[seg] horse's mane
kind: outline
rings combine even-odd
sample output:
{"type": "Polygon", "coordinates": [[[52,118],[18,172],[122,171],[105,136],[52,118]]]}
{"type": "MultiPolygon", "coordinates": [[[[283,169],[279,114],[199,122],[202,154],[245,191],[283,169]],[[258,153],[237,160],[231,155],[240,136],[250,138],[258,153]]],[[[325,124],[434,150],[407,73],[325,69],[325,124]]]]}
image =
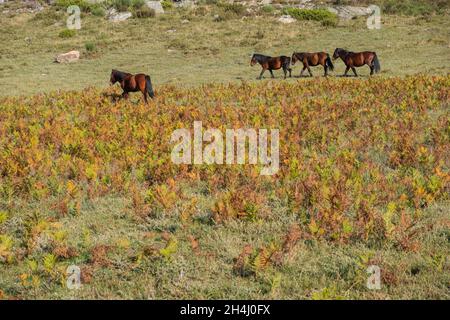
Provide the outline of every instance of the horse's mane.
{"type": "Polygon", "coordinates": [[[352,54],[355,52],[349,51],[347,50],[342,48],[338,48],[340,52],[341,52],[345,55],[352,54]]]}
{"type": "Polygon", "coordinates": [[[258,62],[262,62],[267,61],[267,60],[273,58],[270,56],[268,56],[260,54],[253,54],[253,58],[257,60],[258,62]]]}
{"type": "Polygon", "coordinates": [[[127,77],[131,75],[131,73],[124,72],[114,69],[113,68],[112,73],[113,73],[115,78],[116,78],[120,81],[127,77]]]}

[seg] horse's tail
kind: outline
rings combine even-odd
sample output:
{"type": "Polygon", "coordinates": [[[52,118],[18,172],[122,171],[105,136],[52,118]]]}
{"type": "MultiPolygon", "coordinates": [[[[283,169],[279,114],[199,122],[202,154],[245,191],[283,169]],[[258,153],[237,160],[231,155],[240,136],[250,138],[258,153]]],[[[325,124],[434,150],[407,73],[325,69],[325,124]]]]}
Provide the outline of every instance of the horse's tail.
{"type": "Polygon", "coordinates": [[[332,71],[334,70],[334,66],[331,59],[329,54],[328,55],[327,53],[326,64],[330,69],[332,71]]]}
{"type": "Polygon", "coordinates": [[[379,60],[376,53],[374,51],[374,55],[373,64],[375,73],[379,73],[381,70],[381,68],[379,60]]]}
{"type": "Polygon", "coordinates": [[[286,57],[285,65],[287,70],[290,70],[291,68],[291,57],[286,57]]]}
{"type": "Polygon", "coordinates": [[[146,89],[148,93],[151,98],[154,98],[155,95],[152,87],[150,76],[146,75],[145,77],[146,81],[146,89]]]}

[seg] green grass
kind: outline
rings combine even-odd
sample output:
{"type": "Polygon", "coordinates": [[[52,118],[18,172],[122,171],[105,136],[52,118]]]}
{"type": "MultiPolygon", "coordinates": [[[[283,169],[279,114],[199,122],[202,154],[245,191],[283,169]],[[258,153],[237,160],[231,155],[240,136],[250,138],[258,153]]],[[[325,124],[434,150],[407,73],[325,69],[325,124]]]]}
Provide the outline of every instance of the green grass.
{"type": "MultiPolygon", "coordinates": [[[[448,53],[450,24],[447,16],[415,17],[384,16],[382,30],[368,30],[364,18],[339,23],[337,27],[325,27],[314,21],[300,21],[287,25],[277,22],[277,16],[268,15],[247,17],[243,20],[236,16],[220,21],[214,21],[214,14],[224,14],[224,8],[214,7],[198,8],[193,10],[175,9],[151,19],[133,19],[120,23],[110,23],[106,19],[88,14],[82,15],[82,27],[73,38],[61,39],[58,34],[65,29],[65,12],[40,13],[36,18],[30,14],[23,14],[1,20],[3,31],[0,36],[0,95],[30,94],[45,91],[79,89],[89,86],[106,87],[111,68],[132,72],[144,72],[150,74],[156,86],[163,83],[170,83],[183,86],[189,86],[212,82],[231,82],[245,80],[254,81],[259,73],[259,67],[250,68],[249,63],[250,54],[257,52],[272,55],[291,55],[293,51],[326,51],[330,53],[338,46],[354,50],[376,50],[382,65],[381,77],[421,73],[441,74],[448,72],[450,57],[448,53]],[[64,65],[54,64],[53,59],[57,54],[77,49],[83,51],[86,42],[96,43],[97,55],[82,56],[80,62],[64,65]],[[181,21],[186,19],[190,21],[184,25],[181,21]]],[[[345,66],[337,60],[334,75],[342,74],[345,66]]],[[[363,68],[358,71],[366,77],[369,72],[368,68],[363,68]]],[[[314,75],[321,75],[323,71],[313,68],[314,75]]],[[[297,65],[293,73],[297,76],[300,70],[297,65]]],[[[274,73],[281,78],[280,71],[274,73]]]]}
{"type": "MultiPolygon", "coordinates": [[[[24,287],[17,275],[30,272],[27,263],[10,266],[1,266],[0,290],[8,296],[31,299],[81,298],[120,299],[305,299],[317,298],[338,299],[450,299],[448,285],[450,278],[448,256],[450,234],[441,221],[448,216],[448,202],[425,209],[426,223],[433,223],[437,226],[422,239],[420,252],[406,252],[390,247],[378,249],[371,248],[363,243],[349,245],[331,244],[314,240],[301,240],[290,254],[283,266],[276,268],[270,267],[257,276],[238,277],[232,268],[234,260],[246,244],[261,246],[281,239],[296,220],[295,216],[286,214],[283,210],[273,210],[270,218],[260,222],[232,221],[223,225],[214,225],[203,222],[201,212],[188,228],[184,227],[176,211],[137,221],[131,210],[130,200],[119,197],[107,197],[84,203],[79,215],[59,219],[61,229],[65,230],[68,244],[79,249],[83,254],[70,260],[72,264],[80,265],[87,279],[81,290],[70,290],[56,281],[47,281],[48,273],[43,271],[43,258],[38,255],[37,261],[40,276],[48,285],[34,288],[24,287]],[[366,286],[368,260],[376,261],[381,266],[383,274],[381,290],[369,290],[366,286]],[[177,242],[176,251],[165,258],[153,258],[141,253],[156,248],[165,248],[164,232],[169,233],[177,242]],[[110,246],[104,265],[92,267],[92,253],[86,255],[86,247],[110,246]],[[191,239],[196,239],[199,244],[197,249],[192,250],[191,239]]],[[[5,227],[14,230],[36,212],[40,218],[52,217],[48,203],[31,204],[19,201],[14,209],[21,213],[13,216],[5,227]]],[[[207,211],[210,205],[209,197],[201,195],[201,189],[185,191],[199,198],[199,212],[207,211]]],[[[55,268],[66,269],[67,262],[56,262],[55,268]]]]}

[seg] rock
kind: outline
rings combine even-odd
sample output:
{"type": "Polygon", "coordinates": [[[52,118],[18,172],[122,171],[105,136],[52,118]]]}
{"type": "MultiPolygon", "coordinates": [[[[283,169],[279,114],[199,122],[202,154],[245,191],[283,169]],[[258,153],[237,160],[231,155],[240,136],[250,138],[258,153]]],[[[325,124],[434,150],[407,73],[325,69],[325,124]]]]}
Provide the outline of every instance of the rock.
{"type": "MultiPolygon", "coordinates": [[[[44,10],[44,8],[38,1],[32,0],[30,1],[23,1],[23,3],[21,7],[15,9],[9,10],[4,10],[3,13],[7,13],[11,12],[19,14],[22,13],[36,13],[44,10]]],[[[5,3],[6,3],[6,1],[2,2],[0,0],[0,4],[5,3]]]]}
{"type": "Polygon", "coordinates": [[[313,0],[300,0],[300,4],[298,6],[299,8],[308,9],[313,9],[318,7],[313,3],[313,0]]]}
{"type": "Polygon", "coordinates": [[[39,12],[44,10],[44,7],[37,1],[33,2],[32,2],[29,8],[30,12],[39,12]]]}
{"type": "Polygon", "coordinates": [[[163,14],[164,12],[164,10],[162,6],[160,1],[146,1],[146,4],[149,8],[154,10],[156,14],[163,14]]]}
{"type": "Polygon", "coordinates": [[[182,24],[186,24],[190,22],[189,20],[185,19],[181,21],[182,24]]]}
{"type": "Polygon", "coordinates": [[[69,63],[74,62],[79,60],[80,56],[80,52],[75,50],[66,53],[60,54],[55,58],[55,62],[60,63],[69,63]]]}
{"type": "Polygon", "coordinates": [[[117,12],[117,10],[113,8],[112,8],[107,11],[107,17],[109,21],[115,22],[119,22],[124,21],[126,20],[132,16],[132,13],[130,12],[117,12]]]}
{"type": "Polygon", "coordinates": [[[132,16],[131,12],[119,12],[114,8],[109,8],[106,12],[106,16],[109,21],[116,22],[124,21],[126,20],[132,16]]]}
{"type": "Polygon", "coordinates": [[[106,14],[108,17],[113,15],[117,14],[117,10],[114,8],[109,8],[106,12],[106,14]]]}
{"type": "Polygon", "coordinates": [[[292,23],[296,21],[296,19],[291,17],[290,15],[285,15],[281,16],[278,20],[280,22],[286,24],[292,23]]]}
{"type": "Polygon", "coordinates": [[[371,10],[367,7],[344,6],[336,6],[334,7],[328,7],[327,9],[331,12],[335,13],[338,17],[345,20],[349,20],[355,17],[362,16],[366,16],[372,14],[371,10]]]}
{"type": "Polygon", "coordinates": [[[173,3],[175,7],[187,8],[191,8],[195,7],[195,2],[192,0],[184,0],[182,1],[178,1],[173,3]]]}

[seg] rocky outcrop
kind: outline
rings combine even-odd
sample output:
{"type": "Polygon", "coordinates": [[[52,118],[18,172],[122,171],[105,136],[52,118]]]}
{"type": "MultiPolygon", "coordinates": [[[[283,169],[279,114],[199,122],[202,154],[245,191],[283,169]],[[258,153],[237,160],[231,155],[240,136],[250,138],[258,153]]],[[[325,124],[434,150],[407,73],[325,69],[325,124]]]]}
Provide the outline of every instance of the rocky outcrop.
{"type": "Polygon", "coordinates": [[[154,10],[156,14],[163,14],[164,12],[164,10],[162,6],[160,1],[146,1],[146,4],[149,8],[154,10]]]}
{"type": "Polygon", "coordinates": [[[295,19],[289,15],[285,15],[281,16],[278,20],[278,22],[280,22],[284,24],[287,24],[292,23],[296,21],[296,19],[295,19]]]}
{"type": "Polygon", "coordinates": [[[130,12],[117,12],[117,10],[113,8],[107,11],[107,17],[109,21],[115,22],[119,22],[124,21],[132,17],[132,13],[130,12]]]}
{"type": "Polygon", "coordinates": [[[80,57],[80,52],[75,50],[69,52],[57,55],[55,59],[55,62],[60,63],[70,63],[78,61],[80,57]]]}
{"type": "Polygon", "coordinates": [[[193,0],[182,0],[180,1],[174,2],[174,6],[177,7],[187,8],[191,8],[195,7],[195,1],[193,0]]]}
{"type": "Polygon", "coordinates": [[[336,6],[332,7],[329,7],[328,10],[334,13],[340,18],[346,20],[352,19],[352,18],[360,16],[366,16],[371,14],[372,10],[367,7],[344,6],[343,6],[336,6]]]}

